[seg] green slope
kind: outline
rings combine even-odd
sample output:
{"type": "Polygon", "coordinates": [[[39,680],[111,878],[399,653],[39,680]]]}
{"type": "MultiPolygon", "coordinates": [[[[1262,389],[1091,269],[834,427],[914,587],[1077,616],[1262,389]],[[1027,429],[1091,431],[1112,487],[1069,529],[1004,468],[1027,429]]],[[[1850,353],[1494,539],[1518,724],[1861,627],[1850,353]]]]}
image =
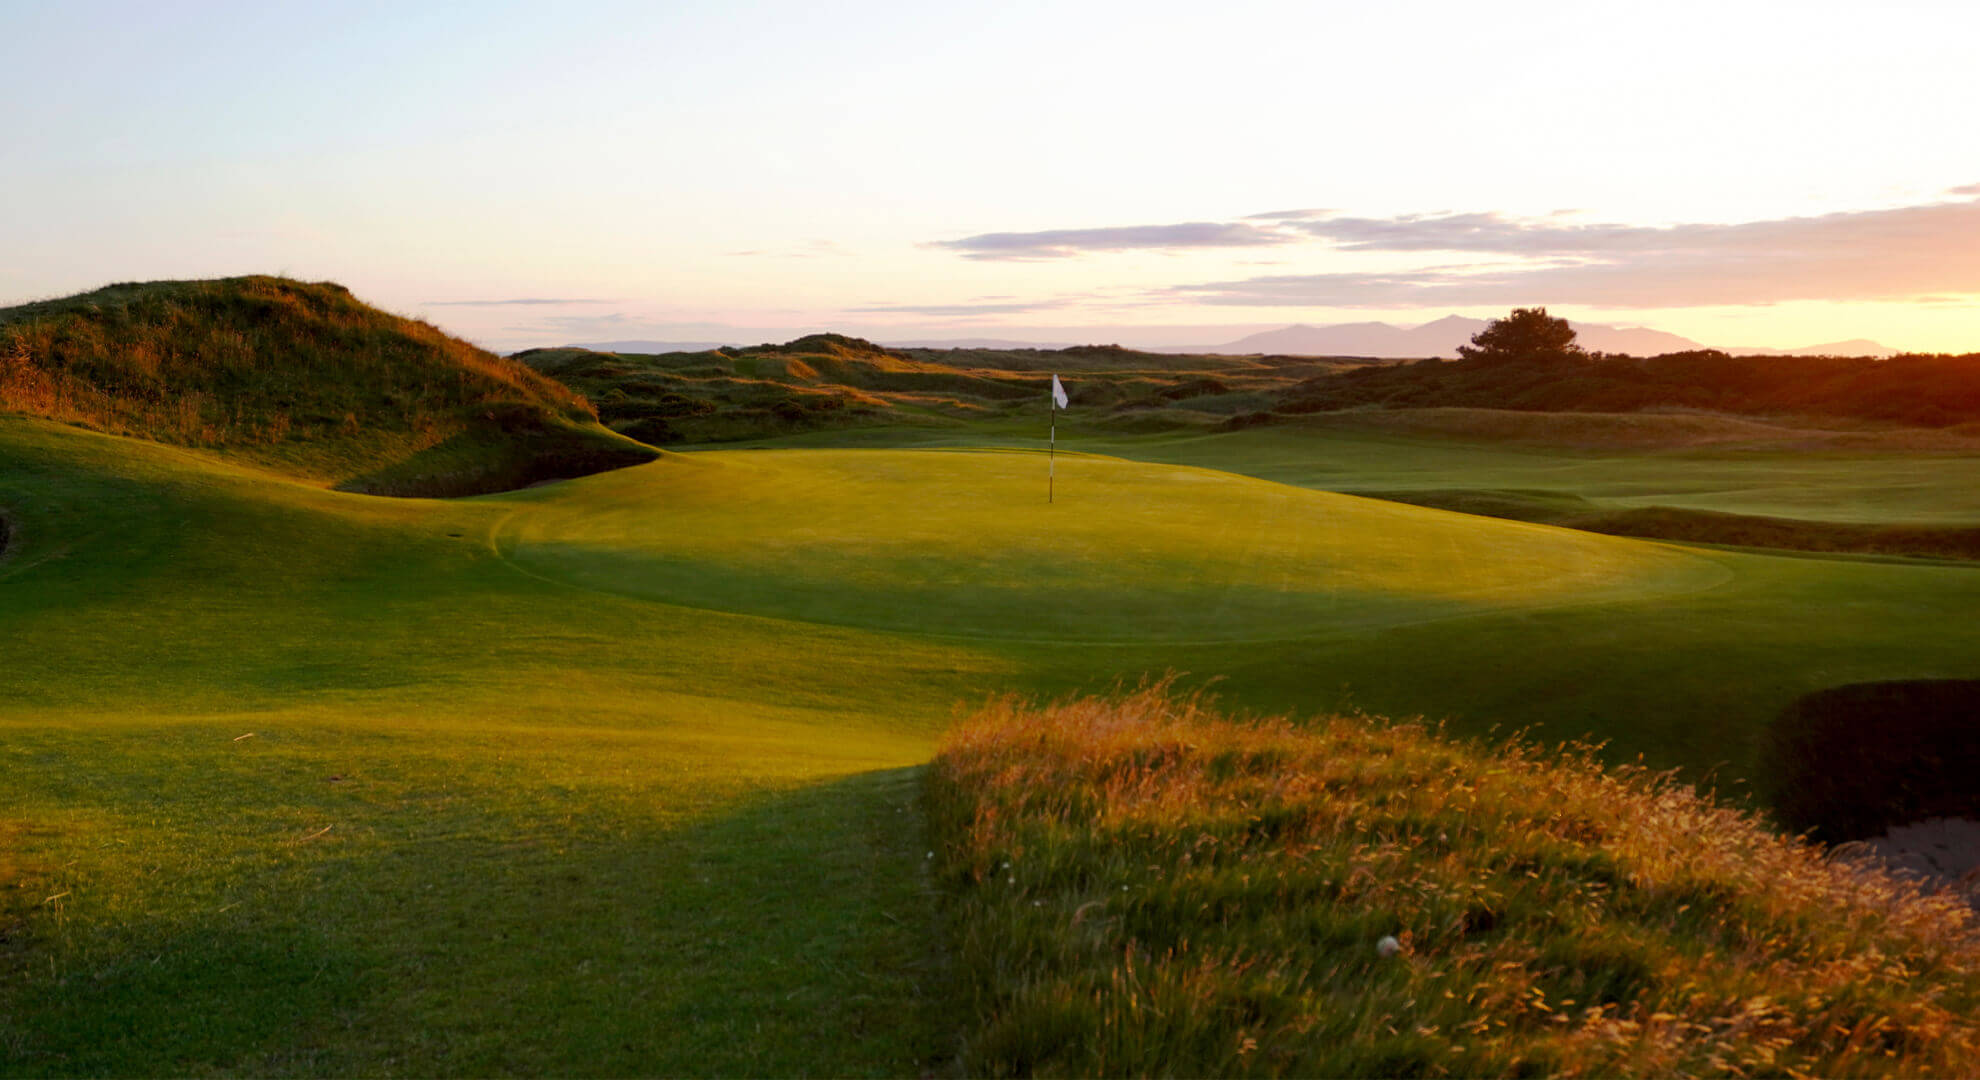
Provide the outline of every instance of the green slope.
{"type": "Polygon", "coordinates": [[[1718,564],[1673,549],[1309,491],[1208,470],[1167,468],[1083,455],[1059,458],[1056,500],[1048,505],[1043,455],[1002,452],[792,451],[681,454],[657,468],[590,479],[502,529],[502,552],[524,569],[591,587],[698,607],[952,637],[1138,645],[1328,636],[1444,617],[1520,608],[1639,601],[1718,585],[1728,576],[1718,564]]]}
{"type": "Polygon", "coordinates": [[[0,419],[0,508],[14,527],[0,586],[0,1071],[15,1073],[243,1072],[904,1073],[941,1048],[947,1027],[909,776],[957,705],[997,692],[1059,693],[1173,668],[1212,678],[1232,705],[1316,710],[1347,696],[1390,712],[1449,715],[1461,729],[1544,721],[1548,734],[1607,736],[1619,756],[1749,776],[1751,736],[1774,709],[1805,690],[1861,679],[1971,674],[1966,632],[1980,577],[1963,568],[1789,559],[1693,550],[1346,498],[1203,470],[1061,456],[1059,502],[1045,507],[1038,454],[844,451],[693,454],[525,491],[459,501],[383,500],[325,490],[199,453],[31,420],[0,419]]]}
{"type": "Polygon", "coordinates": [[[501,490],[652,460],[654,451],[603,429],[585,399],[522,365],[488,353],[431,327],[366,306],[340,286],[267,277],[115,285],[77,296],[0,309],[0,411],[42,416],[121,434],[213,450],[316,482],[381,494],[456,495],[501,490]]]}

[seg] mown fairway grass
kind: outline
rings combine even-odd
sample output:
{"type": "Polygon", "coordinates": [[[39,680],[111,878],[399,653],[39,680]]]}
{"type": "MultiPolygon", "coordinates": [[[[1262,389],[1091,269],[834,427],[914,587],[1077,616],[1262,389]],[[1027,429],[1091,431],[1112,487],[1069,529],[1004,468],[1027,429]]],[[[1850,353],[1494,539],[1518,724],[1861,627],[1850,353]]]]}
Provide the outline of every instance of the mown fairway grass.
{"type": "MultiPolygon", "coordinates": [[[[1969,567],[1767,557],[1594,536],[1332,495],[1222,472],[1061,455],[1059,503],[1044,506],[1042,456],[1026,452],[704,452],[509,495],[445,502],[330,494],[186,452],[20,420],[0,420],[0,502],[16,531],[0,577],[0,1054],[9,1073],[293,1072],[900,1073],[945,1053],[954,1022],[932,933],[912,775],[959,703],[998,692],[1057,693],[1173,669],[1214,678],[1230,704],[1310,712],[1340,704],[1449,717],[1459,730],[1542,722],[1548,734],[1612,739],[1612,754],[1748,777],[1757,727],[1794,695],[1840,682],[1973,674],[1966,632],[1980,579],[1969,567]]],[[[1264,464],[1268,443],[1219,465],[1264,464]]]]}

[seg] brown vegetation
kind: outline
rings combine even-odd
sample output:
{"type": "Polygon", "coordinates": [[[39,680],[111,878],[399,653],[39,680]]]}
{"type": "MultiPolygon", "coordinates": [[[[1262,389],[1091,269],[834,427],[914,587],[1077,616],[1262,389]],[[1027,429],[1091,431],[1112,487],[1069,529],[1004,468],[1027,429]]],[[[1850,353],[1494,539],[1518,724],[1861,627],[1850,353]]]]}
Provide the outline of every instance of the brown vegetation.
{"type": "Polygon", "coordinates": [[[1598,765],[1588,749],[1459,745],[1419,726],[1359,718],[1231,720],[1161,687],[1040,708],[997,701],[950,732],[930,770],[936,870],[950,900],[955,960],[969,1003],[964,1069],[1003,1075],[1947,1075],[1980,1058],[1980,946],[1967,908],[1874,871],[1826,861],[1821,853],[1664,775],[1598,765]]]}
{"type": "Polygon", "coordinates": [[[655,355],[604,353],[572,348],[526,350],[515,358],[584,392],[596,403],[602,421],[625,434],[653,444],[730,441],[821,429],[895,425],[941,427],[1042,409],[1052,372],[1080,375],[1070,389],[1085,423],[1205,429],[1236,413],[1269,407],[1273,396],[1318,373],[1361,363],[1307,358],[1183,356],[1143,353],[1112,346],[1052,350],[894,349],[838,334],[815,334],[777,345],[655,355]]]}
{"type": "Polygon", "coordinates": [[[341,286],[266,277],[115,285],[86,294],[0,310],[0,410],[68,422],[116,434],[220,451],[308,478],[368,490],[453,494],[511,486],[518,477],[568,476],[648,459],[652,452],[602,431],[584,398],[525,367],[446,335],[428,324],[387,315],[360,302],[341,286]]]}
{"type": "Polygon", "coordinates": [[[1276,411],[1299,414],[1372,406],[1387,408],[1457,407],[1556,412],[1628,413],[1652,409],[1685,408],[1744,414],[1842,417],[1921,427],[1946,427],[1980,421],[1980,355],[1902,355],[1886,359],[1863,357],[1737,357],[1707,350],[1646,357],[1552,354],[1442,362],[1434,360],[1356,369],[1309,380],[1286,395],[1276,411]]]}

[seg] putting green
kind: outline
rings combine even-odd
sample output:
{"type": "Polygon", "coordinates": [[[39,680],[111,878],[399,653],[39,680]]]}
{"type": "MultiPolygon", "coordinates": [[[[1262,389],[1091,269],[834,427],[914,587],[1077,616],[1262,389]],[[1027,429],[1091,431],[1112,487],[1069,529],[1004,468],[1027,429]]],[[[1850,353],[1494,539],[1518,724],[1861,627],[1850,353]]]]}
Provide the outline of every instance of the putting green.
{"type": "Polygon", "coordinates": [[[1122,644],[1253,641],[1327,635],[1502,610],[1644,599],[1713,587],[1730,577],[1719,563],[1672,547],[1446,513],[1307,490],[1225,473],[1088,456],[1061,456],[1056,501],[1047,504],[1043,456],[1027,452],[815,451],[696,453],[576,482],[524,502],[495,530],[497,550],[522,571],[586,588],[686,606],[845,626],[961,638],[1122,644]]]}

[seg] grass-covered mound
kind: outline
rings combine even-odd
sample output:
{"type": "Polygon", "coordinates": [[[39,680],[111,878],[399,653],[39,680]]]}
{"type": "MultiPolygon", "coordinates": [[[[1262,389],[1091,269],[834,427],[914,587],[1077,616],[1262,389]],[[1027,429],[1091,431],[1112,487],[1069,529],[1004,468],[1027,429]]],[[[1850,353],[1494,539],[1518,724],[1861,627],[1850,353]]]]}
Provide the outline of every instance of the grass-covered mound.
{"type": "Polygon", "coordinates": [[[1320,372],[1360,365],[1362,361],[1280,357],[1174,356],[1106,346],[1054,350],[894,349],[853,337],[825,332],[778,344],[687,353],[623,354],[576,348],[534,349],[516,354],[516,359],[589,395],[605,424],[632,437],[654,444],[723,442],[854,427],[948,428],[1044,413],[1052,373],[1065,374],[1083,421],[1132,430],[1205,430],[1238,414],[1268,408],[1279,393],[1320,372]]]}
{"type": "Polygon", "coordinates": [[[929,773],[935,869],[950,898],[955,966],[969,1007],[962,1062],[969,1073],[1108,1075],[1946,1075],[1965,1071],[1980,1052],[1980,944],[1964,907],[1840,865],[1663,775],[1597,766],[1585,752],[1457,744],[1415,725],[1336,717],[1298,726],[1283,720],[1233,721],[1157,687],[1110,699],[1074,699],[1045,708],[997,702],[950,732],[929,773]]]}
{"type": "Polygon", "coordinates": [[[73,297],[0,309],[0,409],[183,446],[206,448],[346,490],[388,494],[454,495],[502,490],[634,464],[654,457],[653,451],[602,428],[583,397],[523,366],[446,335],[433,326],[372,309],[339,285],[259,277],[115,285],[73,297]]]}

